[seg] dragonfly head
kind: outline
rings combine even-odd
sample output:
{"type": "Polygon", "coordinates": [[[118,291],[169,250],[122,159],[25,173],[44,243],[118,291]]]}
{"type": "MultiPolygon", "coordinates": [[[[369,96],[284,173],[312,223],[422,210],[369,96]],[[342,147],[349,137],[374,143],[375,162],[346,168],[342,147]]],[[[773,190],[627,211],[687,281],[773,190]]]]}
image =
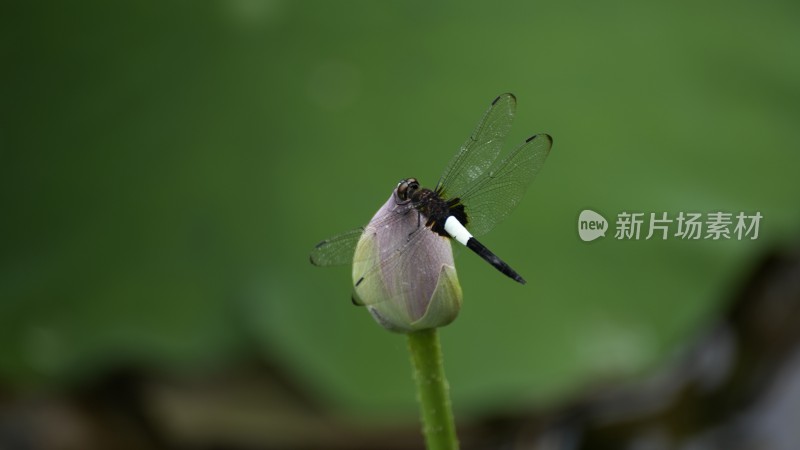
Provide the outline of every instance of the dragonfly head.
{"type": "Polygon", "coordinates": [[[418,190],[420,186],[418,181],[414,178],[408,178],[400,181],[397,187],[397,194],[398,198],[402,201],[407,201],[411,199],[414,193],[418,190]]]}

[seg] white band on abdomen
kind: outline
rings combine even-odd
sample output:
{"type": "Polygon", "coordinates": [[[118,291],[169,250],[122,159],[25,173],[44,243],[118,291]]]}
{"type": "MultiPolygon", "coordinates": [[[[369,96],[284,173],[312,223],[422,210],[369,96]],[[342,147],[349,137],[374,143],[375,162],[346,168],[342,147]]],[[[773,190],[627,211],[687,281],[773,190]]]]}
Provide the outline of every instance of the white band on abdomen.
{"type": "Polygon", "coordinates": [[[468,230],[453,216],[449,216],[446,220],[444,227],[446,232],[453,238],[460,243],[466,246],[469,239],[473,237],[468,230]]]}

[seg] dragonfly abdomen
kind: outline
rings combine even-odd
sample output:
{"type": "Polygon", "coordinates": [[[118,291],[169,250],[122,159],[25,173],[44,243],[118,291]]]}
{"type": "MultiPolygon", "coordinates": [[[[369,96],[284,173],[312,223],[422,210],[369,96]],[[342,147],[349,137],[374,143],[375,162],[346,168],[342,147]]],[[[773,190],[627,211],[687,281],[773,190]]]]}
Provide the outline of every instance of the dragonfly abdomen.
{"type": "Polygon", "coordinates": [[[502,273],[516,281],[522,284],[527,283],[519,274],[476,239],[472,235],[454,216],[446,218],[445,225],[446,232],[454,239],[474,252],[502,273]]]}

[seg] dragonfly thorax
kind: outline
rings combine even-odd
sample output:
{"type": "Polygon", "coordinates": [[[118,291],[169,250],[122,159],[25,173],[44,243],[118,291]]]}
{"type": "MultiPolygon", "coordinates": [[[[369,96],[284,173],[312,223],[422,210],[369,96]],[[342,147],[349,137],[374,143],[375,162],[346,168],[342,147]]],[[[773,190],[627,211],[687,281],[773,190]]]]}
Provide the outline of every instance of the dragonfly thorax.
{"type": "Polygon", "coordinates": [[[467,224],[467,217],[464,209],[464,205],[460,203],[460,199],[456,198],[448,200],[443,199],[437,192],[426,188],[420,188],[419,182],[413,178],[409,178],[400,182],[397,189],[398,199],[405,201],[410,201],[412,205],[420,214],[426,218],[425,225],[441,236],[450,237],[444,226],[448,217],[453,216],[466,226],[467,224]]]}

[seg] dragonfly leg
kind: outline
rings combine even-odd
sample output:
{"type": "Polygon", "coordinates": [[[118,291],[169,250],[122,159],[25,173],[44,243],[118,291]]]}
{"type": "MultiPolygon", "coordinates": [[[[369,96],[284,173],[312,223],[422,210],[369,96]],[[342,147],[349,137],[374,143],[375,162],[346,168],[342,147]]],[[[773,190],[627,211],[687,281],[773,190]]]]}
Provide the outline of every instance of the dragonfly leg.
{"type": "Polygon", "coordinates": [[[412,231],[408,233],[407,237],[407,241],[410,241],[415,233],[420,232],[421,228],[421,224],[420,215],[418,211],[418,223],[416,228],[412,231]]]}

